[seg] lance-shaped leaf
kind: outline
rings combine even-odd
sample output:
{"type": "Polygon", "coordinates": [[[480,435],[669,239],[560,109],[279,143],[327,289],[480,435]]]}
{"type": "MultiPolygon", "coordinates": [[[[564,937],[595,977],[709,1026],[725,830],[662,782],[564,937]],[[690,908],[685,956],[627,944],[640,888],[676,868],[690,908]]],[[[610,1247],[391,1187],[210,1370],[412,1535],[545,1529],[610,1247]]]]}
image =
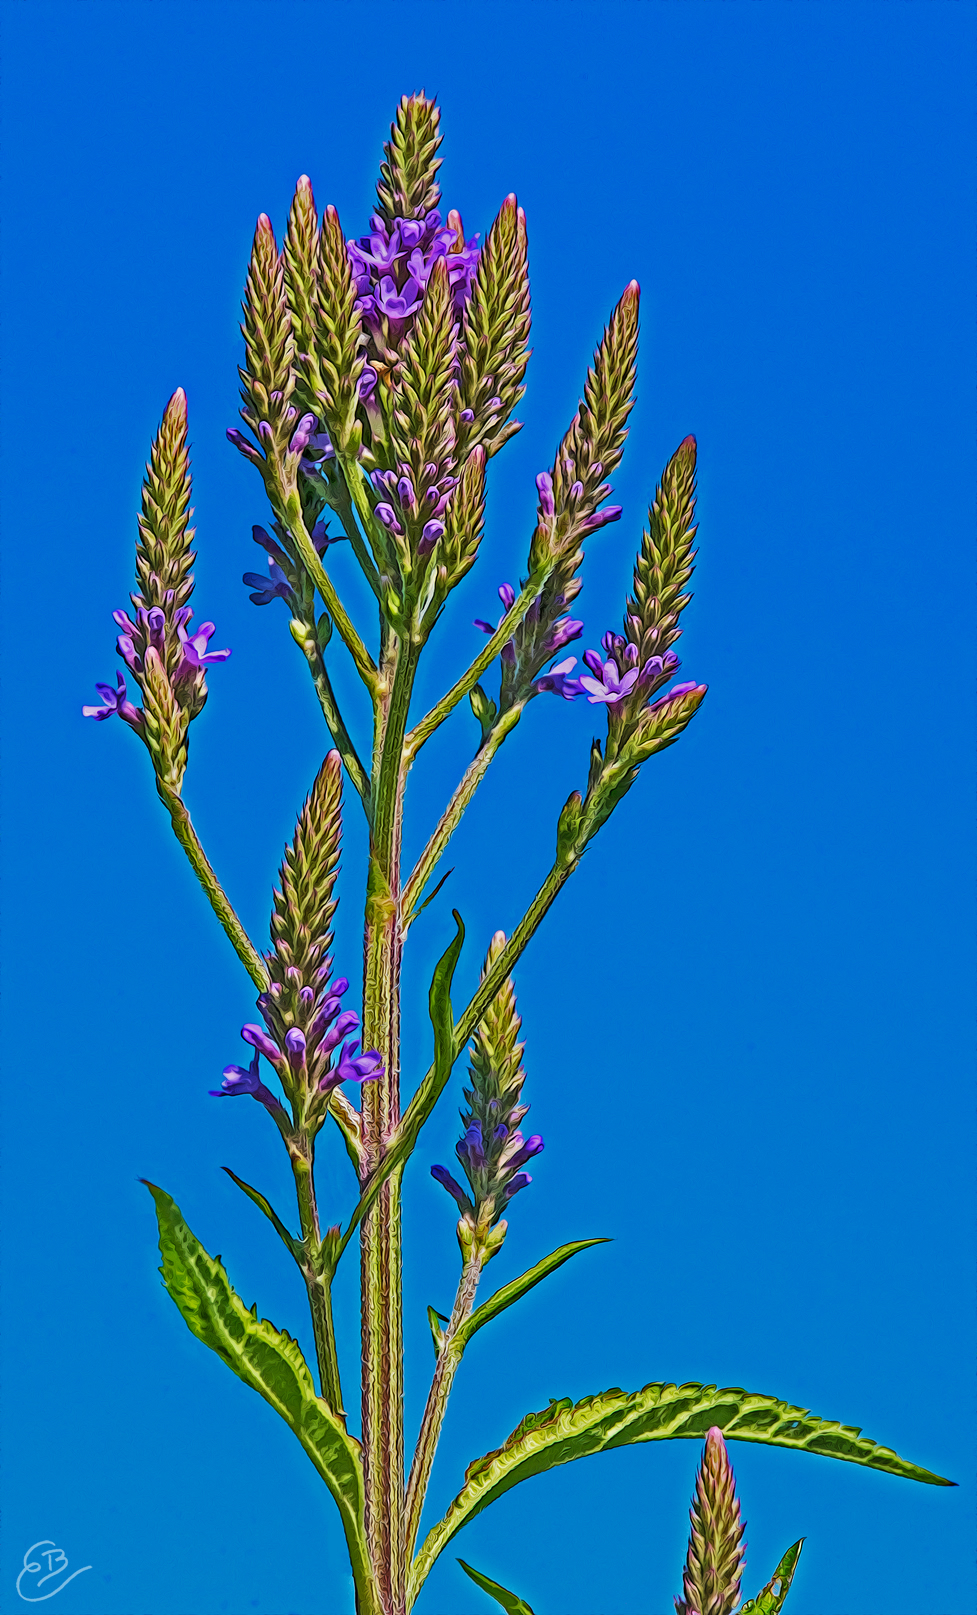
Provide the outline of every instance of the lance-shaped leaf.
{"type": "Polygon", "coordinates": [[[291,1234],[266,1197],[234,1173],[229,1167],[222,1168],[248,1198],[261,1210],[272,1224],[282,1241],[301,1269],[303,1268],[304,1252],[301,1241],[291,1234]]]}
{"type": "Polygon", "coordinates": [[[755,1599],[748,1600],[741,1608],[738,1615],[778,1615],[782,1609],[791,1585],[803,1545],[803,1537],[789,1548],[778,1565],[773,1577],[755,1599]]]}
{"type": "Polygon", "coordinates": [[[857,1463],[906,1478],[937,1485],[954,1485],[862,1436],[859,1429],[823,1419],[770,1396],[711,1385],[653,1383],[630,1395],[615,1389],[573,1404],[569,1398],[551,1401],[549,1408],[527,1416],[500,1449],[470,1464],[465,1484],[441,1521],[431,1530],[416,1556],[409,1578],[408,1607],[412,1605],[433,1563],[458,1531],[492,1502],[520,1482],[569,1461],[628,1444],[663,1439],[702,1439],[711,1425],[720,1428],[727,1438],[791,1448],[857,1463]]]}
{"type": "Polygon", "coordinates": [[[474,1583],[487,1593],[506,1611],[506,1615],[535,1615],[528,1603],[464,1561],[459,1558],[457,1562],[474,1583]]]}
{"type": "Polygon", "coordinates": [[[434,1060],[431,1068],[415,1093],[396,1129],[394,1139],[366,1187],[341,1240],[339,1251],[344,1250],[356,1228],[373,1206],[385,1181],[404,1164],[412,1152],[420,1131],[448,1082],[460,1049],[454,1040],[454,1024],[450,993],[454,973],[465,938],[465,928],[459,912],[452,910],[456,927],[456,935],[435,968],[429,993],[429,1009],[434,1035],[434,1060]]]}
{"type": "Polygon", "coordinates": [[[389,141],[385,145],[377,191],[378,209],[387,224],[392,225],[395,218],[419,219],[437,206],[440,199],[440,189],[436,176],[441,163],[438,153],[442,137],[439,130],[440,109],[422,93],[403,96],[397,110],[389,141]]]}
{"type": "Polygon", "coordinates": [[[315,1394],[311,1373],[297,1342],[246,1307],[231,1286],[221,1262],[211,1258],[187,1226],[173,1199],[157,1186],[147,1183],[156,1205],[164,1284],[192,1333],[217,1353],[242,1381],[260,1394],[290,1426],[328,1487],[339,1508],[357,1590],[364,1594],[372,1585],[364,1523],[363,1475],[360,1448],[325,1402],[315,1394]]]}
{"type": "Polygon", "coordinates": [[[452,1340],[452,1348],[462,1352],[474,1333],[509,1307],[577,1253],[600,1243],[609,1242],[605,1237],[598,1237],[566,1243],[517,1278],[503,1286],[477,1308],[457,1331],[452,1340]]]}

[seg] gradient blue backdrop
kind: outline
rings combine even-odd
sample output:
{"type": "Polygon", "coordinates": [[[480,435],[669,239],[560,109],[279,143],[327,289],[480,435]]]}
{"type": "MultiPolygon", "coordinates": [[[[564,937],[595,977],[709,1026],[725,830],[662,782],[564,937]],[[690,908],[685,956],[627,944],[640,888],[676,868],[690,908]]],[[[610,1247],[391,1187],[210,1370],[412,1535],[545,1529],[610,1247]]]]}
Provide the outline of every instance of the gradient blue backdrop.
{"type": "MultiPolygon", "coordinates": [[[[281,607],[256,612],[240,582],[264,508],[257,479],[223,438],[237,411],[238,301],[256,213],[282,226],[300,172],[355,234],[366,224],[381,141],[400,93],[424,85],[444,106],[446,199],[480,232],[512,188],[529,215],[535,347],[523,432],[494,467],[490,536],[439,642],[443,669],[458,670],[526,551],[537,470],[549,464],[608,310],[632,275],[643,285],[639,399],[619,488],[626,518],[592,543],[582,604],[589,644],[619,615],[645,506],[664,460],[689,430],[699,437],[701,558],[684,640],[685,670],[712,690],[683,743],[653,763],[589,855],[519,971],[533,1122],[548,1144],[491,1278],[501,1282],[568,1237],[613,1234],[477,1339],[459,1381],[432,1487],[440,1511],[465,1467],[550,1396],[695,1378],[772,1392],[849,1423],[962,1485],[939,1491],[819,1458],[735,1445],[754,1593],[792,1539],[808,1536],[790,1615],[967,1615],[974,1609],[971,1000],[973,5],[949,3],[176,4],[8,3],[3,9],[6,1028],[4,1518],[0,1610],[22,1609],[13,1582],[28,1544],[50,1537],[88,1571],[58,1596],[61,1615],[338,1615],[350,1605],[341,1538],[331,1503],[287,1429],[190,1335],[160,1287],[145,1175],[168,1187],[247,1301],[306,1340],[303,1293],[272,1232],[218,1169],[225,1162],[287,1204],[286,1162],[258,1107],[208,1099],[254,998],[162,818],[145,754],[121,725],[82,723],[79,707],[114,667],[112,610],[128,593],[141,469],[163,405],[178,383],[189,393],[199,551],[197,607],[234,651],[195,730],[187,797],[211,855],[254,935],[265,936],[271,879],[325,736],[281,607]]],[[[665,1615],[678,1588],[696,1447],[678,1442],[621,1451],[535,1480],[477,1519],[456,1549],[550,1615],[665,1615]]],[[[549,860],[556,811],[584,775],[594,711],[541,699],[500,758],[454,849],[450,893],[469,923],[468,984],[492,929],[511,926],[549,860]]],[[[429,1128],[407,1182],[407,1388],[416,1420],[431,1361],[424,1306],[449,1302],[456,1262],[451,1205],[426,1170],[451,1152],[460,1082],[429,1128]]],[[[408,970],[407,1079],[426,1065],[425,974],[448,938],[448,893],[418,923],[408,970]]],[[[415,771],[408,842],[416,848],[474,740],[464,716],[415,771]]],[[[430,1577],[418,1615],[487,1615],[449,1551],[430,1577]]],[[[350,810],[340,949],[355,977],[363,836],[350,810]]],[[[351,1263],[338,1288],[347,1374],[356,1359],[351,1263]]],[[[322,1198],[340,1214],[344,1163],[326,1151],[322,1198]]]]}

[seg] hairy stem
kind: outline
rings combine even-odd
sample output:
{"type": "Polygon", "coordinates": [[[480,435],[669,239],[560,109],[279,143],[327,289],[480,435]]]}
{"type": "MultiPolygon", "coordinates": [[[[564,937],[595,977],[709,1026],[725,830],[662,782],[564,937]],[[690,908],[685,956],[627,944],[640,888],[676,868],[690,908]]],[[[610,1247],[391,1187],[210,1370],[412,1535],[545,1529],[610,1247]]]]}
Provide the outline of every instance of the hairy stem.
{"type": "Polygon", "coordinates": [[[477,1249],[463,1267],[451,1316],[442,1341],[421,1425],[410,1473],[405,1502],[404,1553],[407,1560],[412,1557],[428,1485],[452,1384],[464,1350],[454,1344],[457,1331],[471,1314],[483,1264],[482,1254],[477,1249]]]}
{"type": "Polygon", "coordinates": [[[188,810],[178,793],[163,783],[157,775],[157,791],[169,812],[175,834],[203,888],[219,921],[252,980],[261,992],[267,989],[268,982],[267,972],[263,959],[252,943],[212,868],[193,827],[188,810]]]}
{"type": "MultiPolygon", "coordinates": [[[[403,741],[416,662],[414,649],[393,639],[384,669],[383,690],[376,709],[373,793],[374,806],[364,938],[364,1045],[377,1048],[384,1063],[384,1076],[363,1088],[363,1176],[378,1174],[399,1120],[400,984],[403,941],[401,922],[400,861],[404,775],[402,765],[403,741]]],[[[406,1569],[402,1547],[404,1476],[400,1172],[389,1171],[361,1230],[361,1266],[363,1382],[362,1416],[367,1532],[374,1569],[386,1615],[404,1615],[406,1569]]]]}

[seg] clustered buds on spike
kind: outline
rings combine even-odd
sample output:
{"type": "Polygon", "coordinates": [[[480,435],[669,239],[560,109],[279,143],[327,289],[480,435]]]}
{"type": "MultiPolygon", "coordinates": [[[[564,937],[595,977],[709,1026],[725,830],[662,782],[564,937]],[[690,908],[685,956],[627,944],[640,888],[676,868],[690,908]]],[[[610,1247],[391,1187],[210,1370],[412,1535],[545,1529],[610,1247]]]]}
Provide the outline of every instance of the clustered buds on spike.
{"type": "Polygon", "coordinates": [[[83,715],[102,721],[116,713],[144,739],[161,782],[178,793],[186,767],[189,724],[201,711],[207,699],[206,668],[226,660],[232,652],[207,648],[216,628],[211,621],[191,629],[192,611],[188,603],[193,590],[193,529],[189,528],[191,487],[188,450],[186,396],[180,388],[169,401],[153,445],[143,484],[136,550],[137,590],[130,595],[134,616],[121,609],[112,614],[120,631],[116,647],[143,695],[142,709],[129,702],[125,677],[117,673],[117,688],[98,683],[101,705],[82,707],[83,715]]]}
{"type": "MultiPolygon", "coordinates": [[[[499,1220],[510,1199],[532,1181],[522,1167],[545,1147],[541,1135],[525,1138],[518,1127],[530,1108],[520,1102],[525,1073],[522,1064],[523,1044],[517,1041],[521,1027],[512,980],[508,977],[477,1027],[470,1048],[472,1088],[464,1091],[467,1109],[461,1111],[464,1133],[455,1150],[471,1189],[470,1196],[443,1166],[432,1166],[432,1174],[453,1196],[462,1214],[458,1226],[459,1241],[466,1259],[475,1251],[486,1261],[501,1247],[508,1226],[499,1220]]],[[[507,942],[501,930],[492,939],[481,974],[484,980],[507,942]]]]}
{"type": "Polygon", "coordinates": [[[684,1598],[674,1598],[676,1615],[731,1615],[737,1602],[745,1558],[744,1525],[741,1521],[734,1477],[721,1430],[713,1426],[708,1431],[696,1480],[695,1491],[690,1512],[691,1527],[686,1565],[683,1576],[684,1598]]]}
{"type": "Polygon", "coordinates": [[[256,1052],[249,1067],[227,1066],[219,1096],[250,1093],[270,1110],[283,1107],[258,1080],[258,1055],[263,1055],[273,1067],[291,1104],[296,1123],[317,1129],[325,1118],[330,1092],[344,1081],[362,1082],[379,1078],[384,1070],[376,1050],[358,1052],[359,1042],[346,1041],[359,1026],[359,1015],[340,1006],[349,984],[345,978],[332,979],[331,924],[337,901],[333,896],[340,850],[342,766],[338,751],[328,753],[299,817],[291,847],[286,848],[271,920],[272,949],[266,957],[269,985],[257,1000],[265,1026],[247,1024],[240,1035],[256,1052]]]}

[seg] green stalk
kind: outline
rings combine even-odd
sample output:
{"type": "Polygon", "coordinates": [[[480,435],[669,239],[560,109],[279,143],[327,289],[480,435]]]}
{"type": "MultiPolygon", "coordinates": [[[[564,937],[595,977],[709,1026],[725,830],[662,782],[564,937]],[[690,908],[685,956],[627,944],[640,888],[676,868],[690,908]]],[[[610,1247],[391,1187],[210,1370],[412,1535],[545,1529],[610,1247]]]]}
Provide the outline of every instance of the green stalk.
{"type": "Polygon", "coordinates": [[[417,1441],[407,1489],[404,1514],[404,1554],[407,1561],[412,1558],[422,1511],[452,1383],[464,1351],[464,1343],[460,1348],[454,1343],[458,1330],[471,1314],[483,1264],[482,1253],[477,1248],[463,1267],[451,1316],[443,1337],[417,1441]]]}
{"type": "Polygon", "coordinates": [[[486,642],[482,651],[461,677],[415,726],[406,738],[404,758],[406,767],[410,766],[420,749],[461,700],[468,695],[521,623],[540,592],[548,574],[529,579],[496,630],[486,642]]]}
{"type": "Polygon", "coordinates": [[[263,959],[252,943],[211,866],[193,827],[188,810],[179,794],[157,777],[157,791],[169,812],[174,832],[203,888],[220,923],[252,980],[260,991],[266,991],[268,984],[267,972],[263,959]]]}
{"type": "Polygon", "coordinates": [[[306,526],[299,493],[295,490],[288,495],[284,508],[285,523],[297,546],[303,562],[359,672],[372,695],[377,695],[377,669],[346,611],[318,555],[306,526]]]}
{"type": "Polygon", "coordinates": [[[300,644],[306,657],[326,724],[343,761],[346,773],[361,799],[368,816],[370,812],[370,782],[340,712],[317,640],[313,624],[308,636],[300,644]]]}
{"type": "Polygon", "coordinates": [[[404,887],[402,905],[404,913],[403,929],[405,933],[416,916],[418,899],[451,839],[498,749],[521,718],[523,703],[507,710],[489,732],[459,783],[437,826],[404,887]]]}
{"type": "Polygon", "coordinates": [[[345,1418],[331,1301],[331,1275],[320,1271],[319,1260],[322,1242],[314,1186],[314,1142],[305,1132],[297,1132],[288,1145],[295,1183],[300,1223],[306,1259],[301,1268],[307,1287],[323,1398],[340,1418],[345,1418]]]}
{"type": "MultiPolygon", "coordinates": [[[[400,984],[403,938],[401,923],[400,858],[404,772],[402,765],[403,741],[418,652],[393,640],[381,687],[390,690],[377,701],[373,794],[374,805],[364,937],[363,1042],[379,1051],[385,1067],[383,1078],[363,1087],[364,1172],[373,1176],[381,1171],[389,1140],[399,1122],[400,984]]],[[[406,1568],[402,1547],[404,1477],[401,1233],[400,1220],[400,1172],[388,1171],[361,1230],[361,1269],[363,1386],[362,1417],[367,1532],[375,1575],[385,1615],[404,1615],[406,1568]]]]}

